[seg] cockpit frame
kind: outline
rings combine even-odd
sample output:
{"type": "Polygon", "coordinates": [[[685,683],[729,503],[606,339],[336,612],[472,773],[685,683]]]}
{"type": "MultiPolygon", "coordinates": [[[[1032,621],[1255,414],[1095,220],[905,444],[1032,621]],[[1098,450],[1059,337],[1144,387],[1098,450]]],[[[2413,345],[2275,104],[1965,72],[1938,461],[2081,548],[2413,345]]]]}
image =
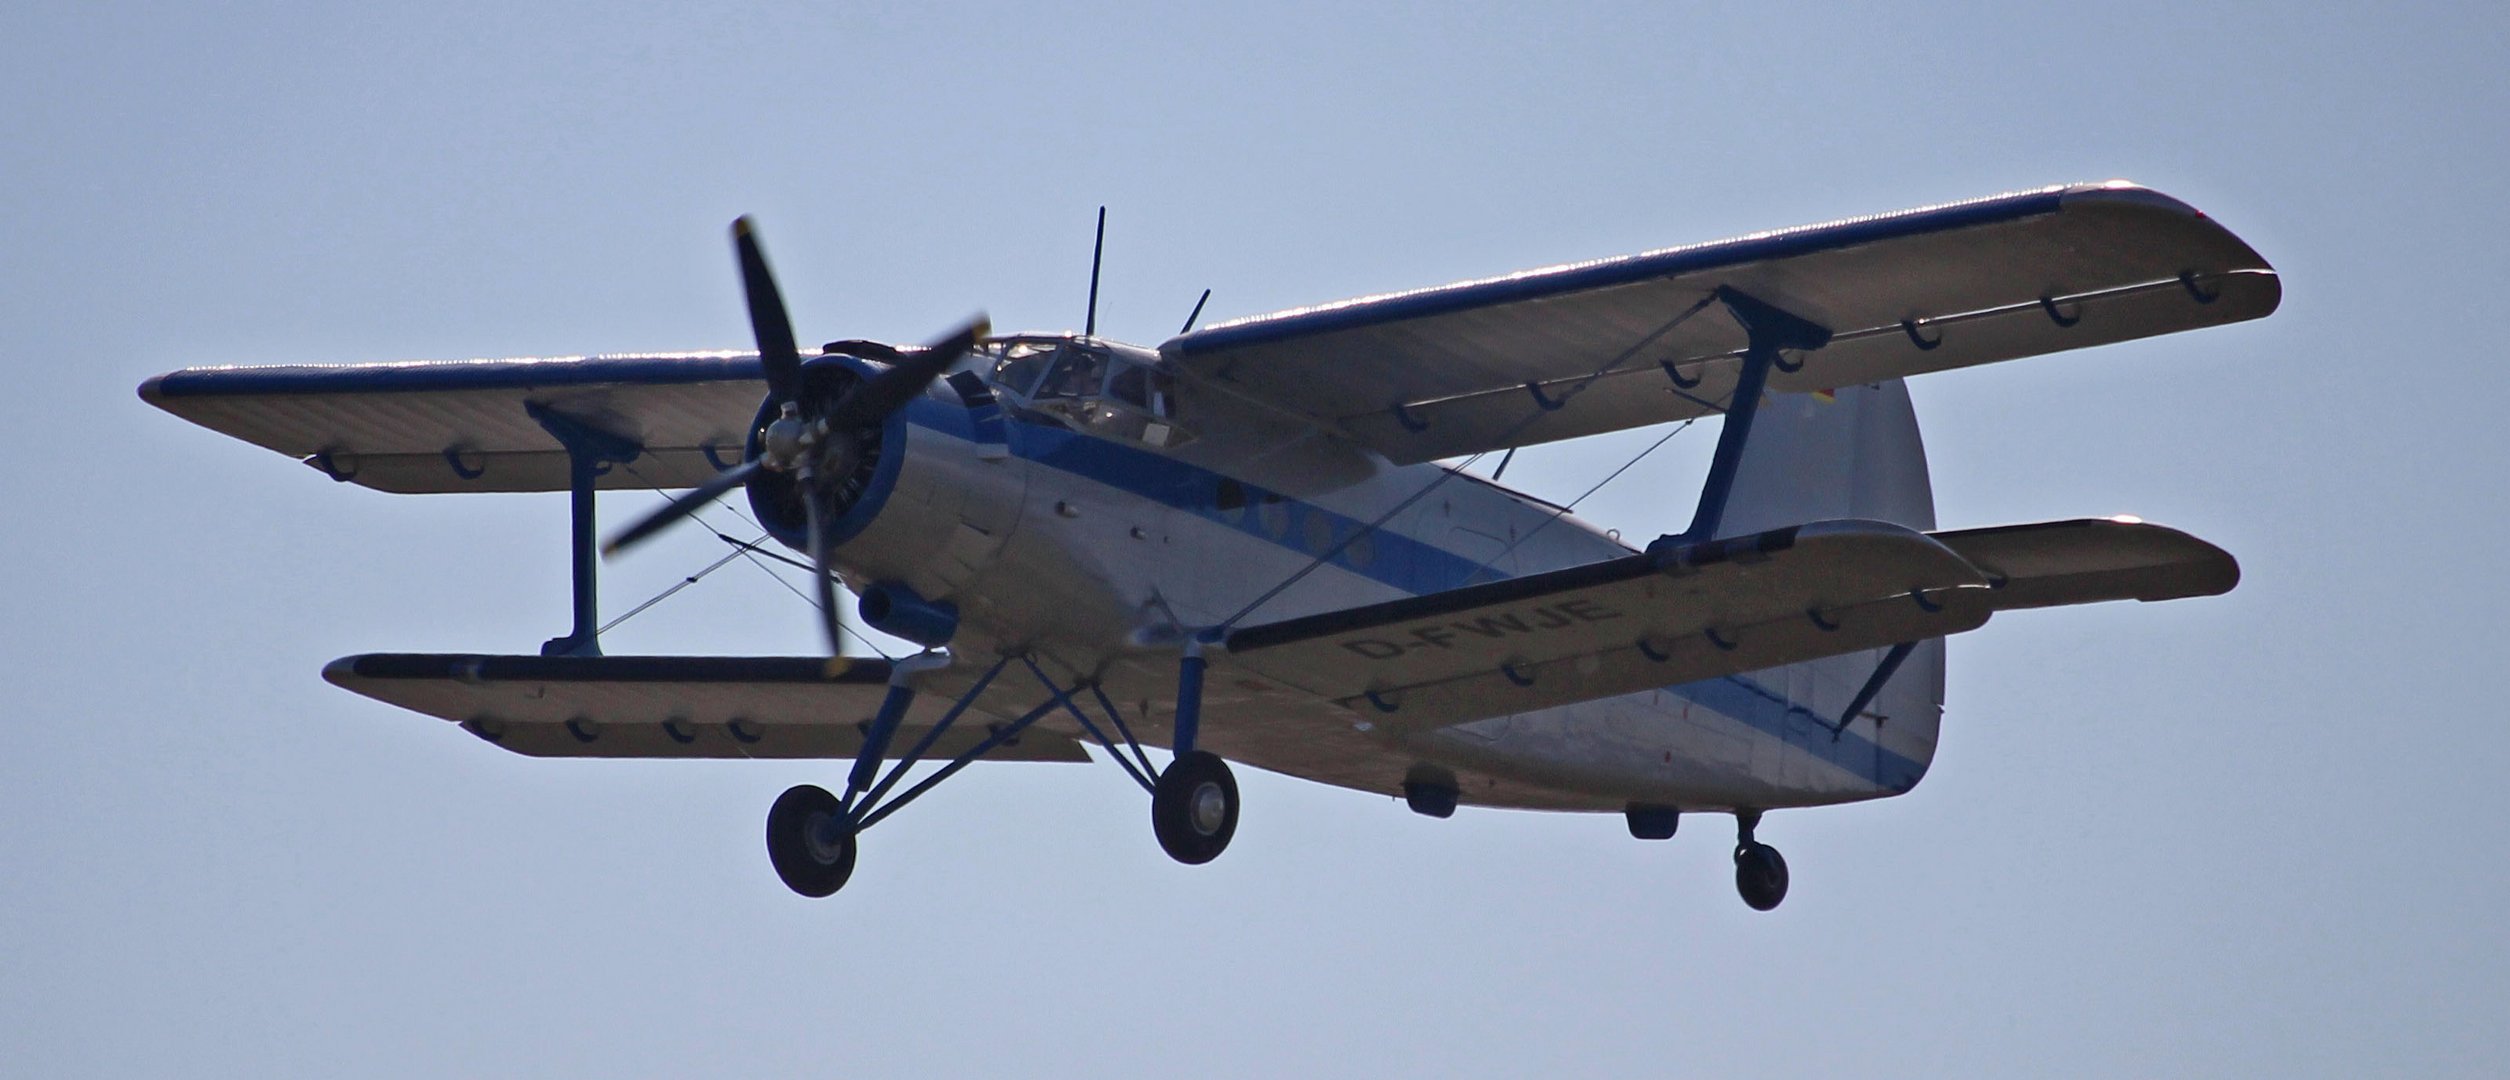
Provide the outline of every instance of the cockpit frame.
{"type": "Polygon", "coordinates": [[[1176,424],[1178,381],[1162,368],[1157,353],[1084,336],[1019,333],[979,342],[977,369],[1008,407],[1095,436],[1134,442],[1160,449],[1177,446],[1192,436],[1176,424]]]}

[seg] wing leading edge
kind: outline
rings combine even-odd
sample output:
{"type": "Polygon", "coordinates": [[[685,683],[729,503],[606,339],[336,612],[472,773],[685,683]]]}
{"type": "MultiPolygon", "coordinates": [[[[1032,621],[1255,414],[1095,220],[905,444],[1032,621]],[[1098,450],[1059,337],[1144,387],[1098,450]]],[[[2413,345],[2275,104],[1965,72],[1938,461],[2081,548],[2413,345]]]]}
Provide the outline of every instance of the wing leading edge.
{"type": "Polygon", "coordinates": [[[1718,413],[1738,375],[1744,334],[1706,299],[1723,285],[1827,327],[1831,342],[1771,379],[1770,389],[1802,393],[2259,318],[2279,305],[2280,281],[2266,261],[2231,232],[2179,200],[2123,181],[2058,187],[1306,308],[1226,322],[1172,339],[1160,348],[1189,377],[1312,420],[1404,464],[1718,413]]]}

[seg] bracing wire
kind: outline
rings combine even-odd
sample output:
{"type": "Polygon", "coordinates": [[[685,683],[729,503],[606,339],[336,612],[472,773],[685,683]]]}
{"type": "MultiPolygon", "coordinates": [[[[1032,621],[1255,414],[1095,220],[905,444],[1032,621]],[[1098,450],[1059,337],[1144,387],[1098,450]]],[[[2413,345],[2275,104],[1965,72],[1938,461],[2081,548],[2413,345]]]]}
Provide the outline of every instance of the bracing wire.
{"type": "MultiPolygon", "coordinates": [[[[819,568],[768,549],[760,542],[771,534],[738,508],[718,501],[714,503],[760,533],[756,540],[744,541],[718,530],[709,522],[702,522],[709,531],[734,550],[697,573],[678,582],[601,627],[597,634],[632,618],[698,581],[736,558],[743,558],[816,611],[820,607],[816,598],[801,590],[761,559],[772,560],[816,574],[819,568]]],[[[888,660],[896,659],[845,620],[839,620],[839,626],[845,633],[874,654],[888,660]]],[[[622,468],[655,493],[669,496],[669,491],[630,465],[622,464],[622,468]]],[[[704,511],[694,511],[693,518],[704,511]]]]}
{"type": "MultiPolygon", "coordinates": [[[[1629,470],[1697,421],[1693,417],[1674,426],[1646,448],[1613,470],[1566,504],[1557,507],[1542,521],[1505,546],[1501,551],[1481,563],[1475,570],[1476,575],[1489,569],[1495,563],[1574,510],[1578,505],[1629,470]]],[[[1474,580],[1469,574],[1467,580],[1474,580]]]]}
{"type": "MultiPolygon", "coordinates": [[[[1445,470],[1436,478],[1371,521],[1317,555],[1299,569],[1211,628],[1211,632],[1222,632],[1296,584],[1361,539],[1378,531],[1383,525],[1490,452],[1486,450],[1469,456],[1461,465],[1445,470]]],[[[1704,310],[1717,299],[1711,292],[1645,335],[1603,365],[1557,394],[1553,407],[1532,411],[1491,441],[1506,446],[1554,408],[1564,405],[1604,376],[1613,373],[1648,346],[1704,310]]]]}
{"type": "Polygon", "coordinates": [[[605,633],[664,601],[741,556],[742,552],[737,549],[728,553],[694,574],[688,576],[600,626],[596,631],[596,635],[605,633]]]}

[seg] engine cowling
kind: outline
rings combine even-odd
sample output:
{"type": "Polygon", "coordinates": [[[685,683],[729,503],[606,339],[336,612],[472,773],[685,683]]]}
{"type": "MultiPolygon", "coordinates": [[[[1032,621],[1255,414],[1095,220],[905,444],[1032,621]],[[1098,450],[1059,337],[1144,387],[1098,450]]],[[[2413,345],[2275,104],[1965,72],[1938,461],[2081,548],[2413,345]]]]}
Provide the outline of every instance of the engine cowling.
{"type": "MultiPolygon", "coordinates": [[[[907,424],[901,410],[875,424],[830,434],[836,452],[823,460],[839,474],[819,485],[827,527],[826,543],[832,551],[861,534],[879,514],[895,487],[904,462],[907,424]]],[[[777,541],[807,554],[807,516],[802,485],[795,472],[761,471],[747,486],[747,496],[758,521],[777,541]]],[[[877,371],[866,361],[843,355],[822,355],[802,364],[800,393],[806,415],[822,412],[877,371]]],[[[750,430],[745,454],[754,459],[762,454],[770,425],[782,414],[780,404],[771,397],[763,402],[750,430]]]]}
{"type": "MultiPolygon", "coordinates": [[[[958,595],[991,565],[1019,519],[1027,472],[1021,463],[983,454],[955,420],[970,408],[946,382],[937,385],[875,424],[831,436],[841,440],[822,461],[833,475],[821,481],[828,561],[857,591],[887,585],[923,602],[941,604],[958,595]]],[[[763,470],[748,484],[748,498],[759,523],[779,542],[809,555],[803,487],[796,473],[763,470]]],[[[849,393],[860,380],[878,375],[882,365],[848,355],[827,353],[805,363],[802,390],[808,415],[812,394],[829,401],[849,393]]],[[[762,406],[750,432],[748,454],[758,456],[781,409],[772,402],[762,406]]]]}

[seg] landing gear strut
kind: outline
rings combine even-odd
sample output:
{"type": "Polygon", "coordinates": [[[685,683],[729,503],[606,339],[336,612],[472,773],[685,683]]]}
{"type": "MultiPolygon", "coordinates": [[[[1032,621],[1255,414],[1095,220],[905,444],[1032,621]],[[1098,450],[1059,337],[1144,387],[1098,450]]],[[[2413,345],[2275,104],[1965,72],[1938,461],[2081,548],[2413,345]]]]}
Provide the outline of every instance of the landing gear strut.
{"type": "Polygon", "coordinates": [[[1157,842],[1174,860],[1190,865],[1206,863],[1217,857],[1230,843],[1239,817],[1239,794],[1228,765],[1214,753],[1195,748],[1206,662],[1200,637],[1187,637],[1180,662],[1179,690],[1172,742],[1175,757],[1152,785],[1152,821],[1157,842]]]}
{"type": "Polygon", "coordinates": [[[1766,911],[1776,908],[1786,896],[1789,881],[1786,863],[1777,849],[1754,840],[1754,831],[1761,817],[1760,810],[1737,810],[1738,839],[1734,854],[1736,888],[1746,903],[1755,910],[1766,911]]]}
{"type": "Polygon", "coordinates": [[[1159,844],[1171,857],[1184,864],[1205,864],[1223,852],[1233,837],[1239,814],[1239,797],[1234,778],[1225,761],[1208,751],[1190,750],[1178,755],[1156,780],[1152,802],[1152,824],[1159,844]]]}
{"type": "Polygon", "coordinates": [[[1192,747],[1200,701],[1201,655],[1190,649],[1184,671],[1173,761],[1157,772],[1115,705],[1096,686],[1088,684],[1109,725],[1122,737],[1122,750],[1075,700],[1073,694],[1024,654],[1003,655],[902,753],[893,753],[890,744],[917,696],[910,683],[915,674],[948,666],[947,654],[929,653],[893,664],[890,689],[877,714],[864,725],[864,739],[842,797],[814,785],[794,786],[777,799],[767,816],[766,839],[769,856],[780,879],[797,894],[815,898],[831,896],[845,885],[854,867],[858,835],[1059,708],[1068,712],[1152,798],[1152,821],[1159,844],[1173,858],[1188,865],[1210,862],[1228,847],[1239,818],[1239,792],[1229,767],[1218,755],[1192,747]],[[896,796],[890,793],[1015,659],[1028,668],[1046,689],[1048,698],[1008,724],[987,724],[990,734],[896,796]]]}

